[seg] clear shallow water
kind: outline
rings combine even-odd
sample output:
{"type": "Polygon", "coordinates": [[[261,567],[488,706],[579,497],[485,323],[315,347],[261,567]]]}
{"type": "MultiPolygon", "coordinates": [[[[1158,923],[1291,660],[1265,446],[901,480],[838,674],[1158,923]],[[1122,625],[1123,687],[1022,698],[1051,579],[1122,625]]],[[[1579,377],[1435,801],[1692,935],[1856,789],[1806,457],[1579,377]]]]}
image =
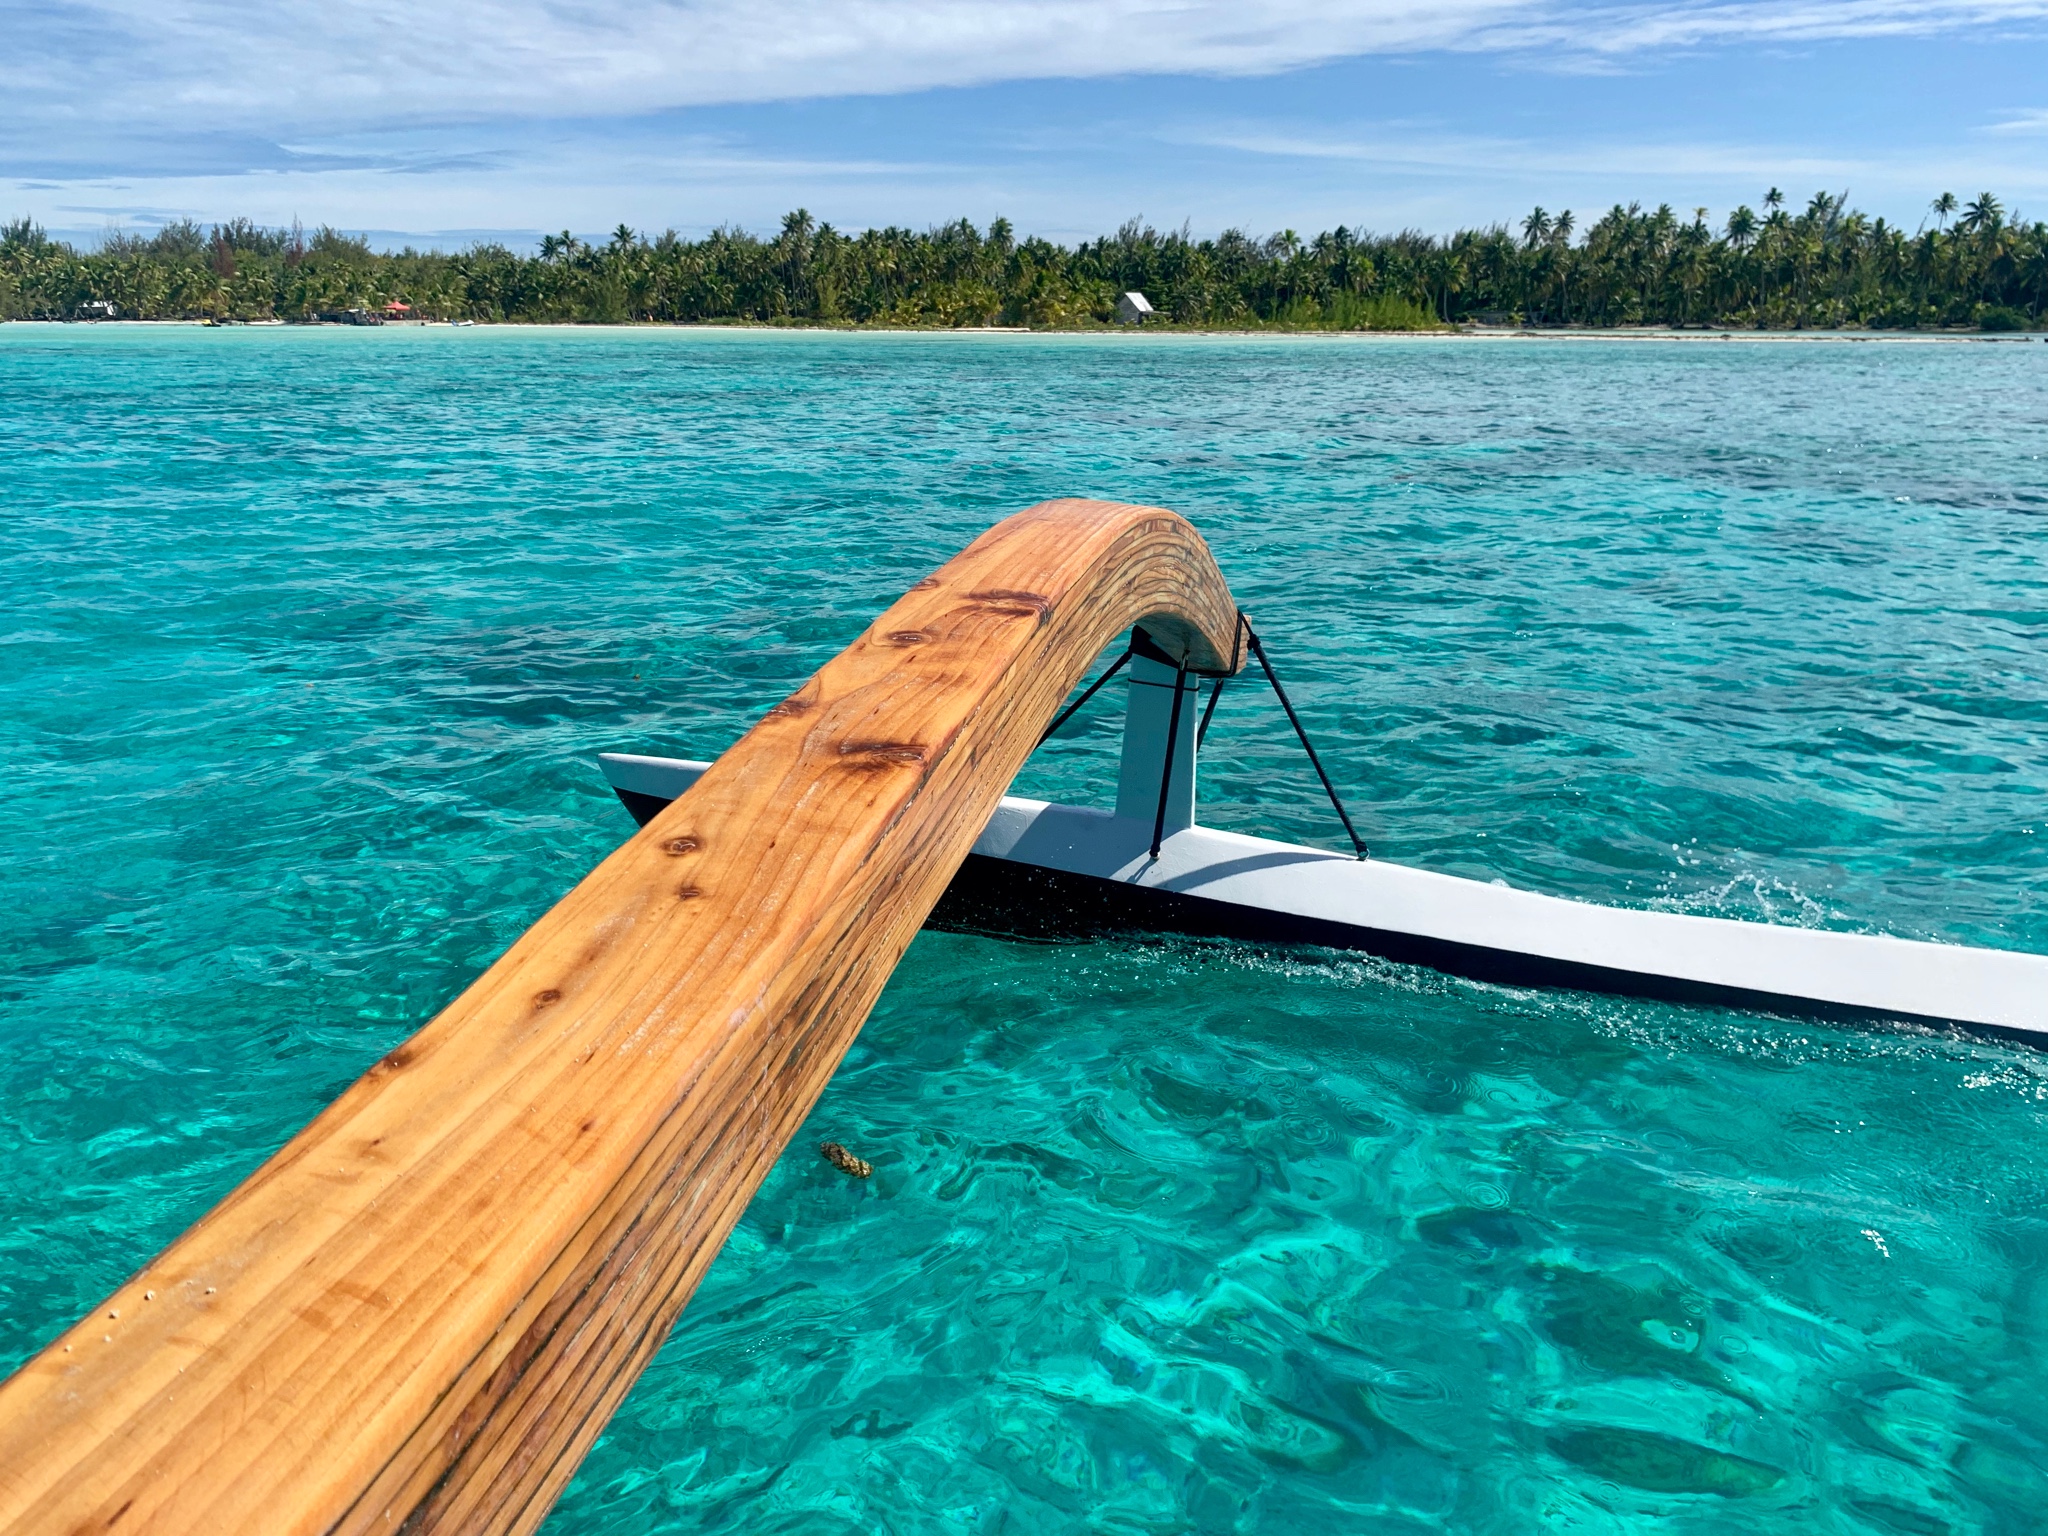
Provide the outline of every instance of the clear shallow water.
{"type": "MultiPolygon", "coordinates": [[[[2012,346],[1343,343],[568,332],[217,333],[0,327],[0,720],[9,771],[0,787],[0,1365],[17,1361],[173,1235],[499,950],[628,828],[589,763],[606,746],[710,755],[974,531],[1040,496],[1080,491],[1176,505],[1209,534],[1382,856],[1594,899],[2047,950],[2048,349],[2012,346]]],[[[2043,1483],[2043,1057],[2002,1044],[1478,987],[1343,959],[1164,944],[1036,948],[929,934],[549,1530],[1318,1529],[2031,1530],[2043,1483]],[[872,1185],[849,1185],[810,1151],[830,1134],[876,1161],[872,1185]]],[[[1204,766],[1205,819],[1270,835],[1334,841],[1278,715],[1249,689],[1225,700],[1204,766]]],[[[1110,709],[1041,755],[1027,790],[1100,800],[1116,738],[1110,709]]]]}

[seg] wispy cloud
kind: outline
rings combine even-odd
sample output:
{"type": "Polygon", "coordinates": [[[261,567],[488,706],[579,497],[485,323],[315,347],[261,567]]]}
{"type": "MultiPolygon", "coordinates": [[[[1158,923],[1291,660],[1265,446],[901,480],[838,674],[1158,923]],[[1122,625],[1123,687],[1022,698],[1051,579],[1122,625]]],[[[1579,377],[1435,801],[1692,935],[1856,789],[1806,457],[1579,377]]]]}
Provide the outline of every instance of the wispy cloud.
{"type": "Polygon", "coordinates": [[[1593,60],[1720,43],[1882,36],[2030,24],[2048,17],[2048,0],[1783,0],[1566,7],[1555,0],[644,0],[632,5],[549,0],[451,0],[427,8],[408,0],[273,0],[255,26],[246,0],[15,0],[0,85],[19,109],[89,118],[233,127],[264,123],[330,127],[475,118],[629,114],[683,106],[897,92],[1000,81],[1154,73],[1259,74],[1361,55],[1450,50],[1518,51],[1593,60]]]}
{"type": "Polygon", "coordinates": [[[1519,49],[1552,49],[1613,57],[1677,48],[1749,43],[1798,43],[1845,39],[1923,35],[2024,25],[2048,18],[2045,0],[1757,0],[1751,3],[1621,5],[1528,17],[1482,30],[1473,41],[1477,46],[1519,49]]]}
{"type": "Polygon", "coordinates": [[[420,237],[398,231],[440,231],[429,243],[462,244],[481,236],[523,242],[539,233],[526,224],[538,215],[548,228],[607,231],[622,218],[655,229],[674,224],[700,234],[729,221],[760,223],[807,199],[827,217],[846,217],[845,202],[878,199],[894,213],[933,187],[949,209],[981,201],[977,167],[931,159],[819,154],[762,153],[712,135],[676,135],[645,142],[636,132],[561,136],[556,124],[545,143],[486,153],[421,153],[390,149],[376,135],[296,146],[282,161],[237,171],[204,159],[180,170],[172,159],[141,174],[108,169],[60,182],[0,179],[0,208],[14,195],[38,193],[33,202],[43,223],[88,243],[104,232],[154,228],[183,217],[219,218],[225,210],[281,226],[296,216],[378,234],[387,244],[420,237]],[[838,201],[822,202],[813,195],[821,187],[836,189],[838,201]]]}
{"type": "MultiPolygon", "coordinates": [[[[1396,122],[1341,127],[1243,123],[1167,131],[1162,137],[1189,144],[1278,160],[1343,163],[1384,178],[1453,179],[1462,185],[1548,186],[1557,189],[1648,184],[1662,191],[1688,187],[1754,198],[1764,186],[1781,182],[1801,188],[1858,189],[1891,199],[1898,189],[1947,185],[1995,185],[2019,196],[2048,192],[2048,166],[2032,155],[1820,154],[1781,145],[1644,138],[1605,141],[1571,137],[1532,139],[1452,133],[1432,124],[1396,122]]],[[[2048,119],[2029,131],[2048,132],[2048,119]]]]}
{"type": "Polygon", "coordinates": [[[1829,184],[1870,171],[1869,162],[1785,151],[1781,148],[1688,142],[1578,143],[1448,134],[1427,125],[1388,123],[1353,132],[1309,132],[1251,125],[1175,134],[1186,142],[1271,157],[1337,161],[1418,174],[1452,171],[1465,175],[1493,173],[1518,180],[1533,175],[1576,176],[1651,176],[1674,180],[1709,178],[1795,178],[1829,184]]]}
{"type": "Polygon", "coordinates": [[[2035,100],[2048,0],[1649,0],[1569,5],[1566,0],[634,0],[267,0],[259,26],[240,0],[0,0],[0,208],[89,236],[101,218],[303,217],[368,229],[501,230],[766,224],[793,205],[853,226],[1003,213],[1047,235],[1089,235],[1137,211],[1209,230],[1325,221],[1439,229],[1488,221],[1532,202],[1584,208],[1635,198],[1727,207],[1770,186],[1848,188],[1863,205],[1911,221],[1938,187],[1996,186],[2007,199],[2048,200],[2047,108],[1993,106],[2035,100]]]}

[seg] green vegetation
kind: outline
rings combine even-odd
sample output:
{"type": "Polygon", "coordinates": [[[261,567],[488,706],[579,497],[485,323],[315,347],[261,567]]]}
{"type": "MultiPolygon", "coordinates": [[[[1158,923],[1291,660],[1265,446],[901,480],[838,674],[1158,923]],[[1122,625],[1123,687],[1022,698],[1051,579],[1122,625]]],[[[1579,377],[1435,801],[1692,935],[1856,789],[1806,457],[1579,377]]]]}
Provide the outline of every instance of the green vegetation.
{"type": "Polygon", "coordinates": [[[1616,206],[1576,238],[1574,216],[1535,210],[1514,231],[1502,226],[1441,237],[1334,230],[1305,243],[1292,230],[1260,240],[1235,230],[1205,241],[1136,224],[1073,248],[1016,236],[1001,218],[983,232],[965,220],[923,232],[892,228],[847,235],[795,211],[770,239],[722,229],[701,240],[643,236],[622,225],[605,244],[549,235],[531,257],[489,243],[458,253],[380,252],[335,231],[176,223],[150,238],[117,237],[89,254],[48,238],[26,219],[0,229],[0,318],[82,318],[113,308],[121,318],[307,318],[404,302],[421,318],[565,322],[708,321],[916,326],[1013,325],[1053,328],[1109,324],[1120,292],[1143,290],[1167,323],[1194,327],[1409,330],[1480,320],[1547,326],[1878,327],[2020,330],[2041,326],[2048,299],[2048,225],[2011,218],[1990,192],[1962,206],[1946,192],[1930,205],[1931,221],[1911,234],[1822,193],[1794,215],[1774,188],[1758,213],[1740,206],[1716,233],[1704,215],[1616,206]]]}

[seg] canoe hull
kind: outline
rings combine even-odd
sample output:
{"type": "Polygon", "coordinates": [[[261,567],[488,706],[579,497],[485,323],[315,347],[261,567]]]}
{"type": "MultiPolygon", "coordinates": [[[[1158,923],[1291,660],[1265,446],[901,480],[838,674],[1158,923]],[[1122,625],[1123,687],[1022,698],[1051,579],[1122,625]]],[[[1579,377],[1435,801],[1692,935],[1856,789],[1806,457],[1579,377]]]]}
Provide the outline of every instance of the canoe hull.
{"type": "MultiPolygon", "coordinates": [[[[1113,933],[1169,933],[1347,949],[1506,986],[1554,987],[1826,1017],[1887,1017],[2048,1037],[2048,956],[1596,905],[1196,826],[1176,830],[1150,857],[1151,826],[1135,818],[1006,796],[934,912],[929,926],[1043,940],[1073,940],[1113,933]]],[[[642,824],[683,791],[707,764],[607,753],[601,760],[616,793],[642,824]]]]}

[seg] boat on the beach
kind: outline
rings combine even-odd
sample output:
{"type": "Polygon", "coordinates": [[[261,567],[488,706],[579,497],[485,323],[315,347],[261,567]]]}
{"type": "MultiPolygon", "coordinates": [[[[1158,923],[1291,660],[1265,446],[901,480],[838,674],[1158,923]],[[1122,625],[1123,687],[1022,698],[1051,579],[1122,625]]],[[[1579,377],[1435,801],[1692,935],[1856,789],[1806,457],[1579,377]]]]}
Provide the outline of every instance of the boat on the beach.
{"type": "MultiPolygon", "coordinates": [[[[1351,949],[1498,984],[1548,986],[1833,1017],[1886,1017],[2048,1036],[2048,956],[1596,904],[1365,858],[1205,827],[1195,821],[1199,736],[1223,680],[1184,675],[1138,630],[1124,659],[1130,675],[1115,809],[1104,810],[1005,795],[932,914],[928,926],[1039,938],[1081,938],[1104,933],[1173,933],[1351,949]]],[[[709,762],[608,751],[598,757],[603,772],[620,801],[643,827],[698,780],[709,762]]]]}

